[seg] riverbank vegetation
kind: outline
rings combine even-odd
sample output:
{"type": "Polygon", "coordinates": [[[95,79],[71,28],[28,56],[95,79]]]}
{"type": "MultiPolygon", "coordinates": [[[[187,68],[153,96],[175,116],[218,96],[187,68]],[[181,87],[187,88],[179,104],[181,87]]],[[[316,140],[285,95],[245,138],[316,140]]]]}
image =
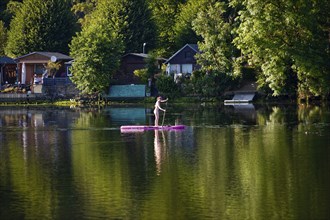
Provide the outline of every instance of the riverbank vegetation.
{"type": "MultiPolygon", "coordinates": [[[[75,60],[72,67],[72,80],[84,94],[103,93],[111,82],[111,78],[119,66],[120,57],[125,53],[142,51],[142,46],[145,45],[148,53],[152,53],[159,57],[169,57],[186,43],[198,44],[202,53],[197,55],[197,61],[201,68],[188,79],[184,79],[178,84],[174,84],[164,77],[158,77],[158,84],[162,93],[174,94],[183,91],[188,94],[196,94],[203,97],[217,97],[242,81],[246,72],[252,72],[262,92],[274,96],[289,96],[301,99],[318,98],[329,98],[330,90],[330,2],[326,0],[315,0],[285,1],[271,0],[267,1],[255,0],[248,1],[234,0],[223,1],[215,0],[58,0],[5,0],[0,2],[0,55],[17,57],[32,51],[55,51],[70,54],[75,60]]],[[[159,71],[152,74],[157,75],[159,71]]]]}

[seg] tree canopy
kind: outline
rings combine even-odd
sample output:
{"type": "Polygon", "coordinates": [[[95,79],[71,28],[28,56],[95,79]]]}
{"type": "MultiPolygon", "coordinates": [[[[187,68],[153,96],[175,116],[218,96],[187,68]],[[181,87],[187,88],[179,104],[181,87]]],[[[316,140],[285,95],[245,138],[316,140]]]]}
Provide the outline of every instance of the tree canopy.
{"type": "Polygon", "coordinates": [[[229,19],[229,16],[226,14],[228,10],[228,5],[222,2],[214,1],[209,1],[207,5],[204,9],[199,12],[197,18],[194,20],[193,25],[194,30],[200,35],[202,36],[202,41],[199,42],[199,47],[202,53],[197,55],[198,62],[202,67],[206,71],[221,72],[229,75],[233,73],[233,58],[235,58],[237,51],[235,47],[232,42],[233,38],[233,25],[234,21],[229,19]]]}
{"type": "Polygon", "coordinates": [[[175,32],[174,28],[177,20],[177,16],[181,7],[181,3],[182,4],[186,2],[183,0],[149,0],[152,11],[153,19],[155,20],[156,24],[157,43],[157,47],[156,51],[159,56],[168,57],[177,49],[175,42],[176,37],[175,36],[175,32]]]}
{"type": "Polygon", "coordinates": [[[1,0],[0,3],[0,20],[2,20],[6,28],[9,27],[10,20],[11,20],[13,15],[15,11],[20,5],[23,0],[1,0]]]}
{"type": "Polygon", "coordinates": [[[55,51],[65,53],[69,53],[69,48],[68,46],[76,29],[74,16],[70,9],[71,9],[70,0],[25,0],[15,12],[14,16],[10,24],[10,28],[8,34],[8,41],[6,47],[6,54],[13,57],[22,55],[34,51],[55,51]]]}
{"type": "Polygon", "coordinates": [[[3,22],[0,19],[0,56],[4,56],[5,54],[4,48],[5,48],[7,37],[7,31],[5,27],[3,22]]]}
{"type": "Polygon", "coordinates": [[[146,0],[128,0],[126,1],[122,1],[126,3],[124,3],[127,26],[121,31],[124,37],[125,47],[125,52],[127,53],[132,52],[137,53],[141,53],[143,50],[143,44],[146,43],[146,48],[150,51],[156,48],[156,27],[153,19],[152,18],[152,14],[149,8],[146,0]]]}
{"type": "Polygon", "coordinates": [[[314,95],[325,95],[329,94],[329,76],[330,72],[329,65],[329,1],[324,0],[308,1],[310,0],[288,1],[280,1],[276,0],[264,1],[251,0],[242,2],[243,9],[239,13],[240,24],[237,30],[238,35],[234,41],[238,48],[241,49],[250,65],[260,69],[259,83],[263,86],[267,86],[272,90],[274,95],[278,95],[290,92],[291,87],[303,96],[314,95]]]}
{"type": "Polygon", "coordinates": [[[71,56],[75,59],[71,71],[73,75],[72,80],[83,93],[88,94],[93,94],[103,92],[108,88],[112,76],[119,66],[119,61],[124,48],[123,36],[119,34],[121,29],[125,24],[124,19],[122,19],[124,7],[119,0],[113,0],[109,5],[107,0],[99,0],[96,10],[91,13],[89,21],[83,27],[81,32],[72,40],[71,49],[71,56]]]}
{"type": "Polygon", "coordinates": [[[186,44],[196,44],[197,42],[202,40],[202,37],[198,36],[202,34],[197,34],[196,32],[193,28],[193,22],[197,17],[198,13],[202,11],[206,6],[205,6],[208,1],[209,0],[189,0],[184,4],[180,4],[179,12],[177,16],[176,15],[177,18],[174,25],[174,32],[175,36],[174,40],[176,48],[179,48],[186,44]]]}
{"type": "Polygon", "coordinates": [[[80,89],[89,93],[105,89],[118,65],[121,54],[132,52],[141,52],[145,42],[147,51],[162,57],[169,57],[187,43],[198,43],[201,53],[196,58],[203,71],[227,75],[223,78],[238,76],[246,68],[253,69],[260,87],[271,91],[273,95],[296,94],[301,97],[316,96],[330,96],[330,68],[330,2],[326,0],[300,0],[296,1],[272,0],[265,1],[257,0],[244,1],[240,0],[23,0],[5,0],[0,2],[0,40],[4,47],[5,55],[13,57],[35,51],[54,51],[66,53],[70,53],[75,60],[73,67],[74,79],[80,89]],[[73,35],[77,35],[71,44],[70,43],[73,35]],[[79,22],[81,29],[76,28],[79,22]]]}

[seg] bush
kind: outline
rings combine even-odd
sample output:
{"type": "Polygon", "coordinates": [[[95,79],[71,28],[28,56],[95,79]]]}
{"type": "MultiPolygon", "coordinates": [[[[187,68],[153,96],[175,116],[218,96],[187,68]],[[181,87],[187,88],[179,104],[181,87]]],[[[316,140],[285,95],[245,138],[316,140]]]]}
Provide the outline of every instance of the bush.
{"type": "Polygon", "coordinates": [[[180,88],[174,81],[172,77],[164,75],[160,75],[157,79],[156,82],[156,86],[160,94],[171,98],[178,97],[180,96],[181,92],[180,88]]]}
{"type": "Polygon", "coordinates": [[[183,82],[182,88],[184,89],[184,93],[188,95],[188,94],[192,94],[196,96],[209,98],[212,97],[216,97],[220,96],[227,90],[236,84],[237,84],[237,80],[234,80],[230,77],[225,74],[216,72],[208,73],[210,74],[200,71],[194,71],[190,79],[185,79],[183,82]]]}
{"type": "Polygon", "coordinates": [[[139,70],[134,70],[134,75],[140,78],[141,82],[147,83],[148,81],[148,74],[147,69],[137,69],[139,70]]]}

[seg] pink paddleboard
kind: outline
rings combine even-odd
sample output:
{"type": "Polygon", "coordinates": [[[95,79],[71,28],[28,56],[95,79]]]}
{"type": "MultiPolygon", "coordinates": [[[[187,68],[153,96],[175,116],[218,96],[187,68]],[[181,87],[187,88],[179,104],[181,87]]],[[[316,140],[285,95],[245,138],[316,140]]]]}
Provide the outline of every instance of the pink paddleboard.
{"type": "Polygon", "coordinates": [[[149,130],[181,130],[185,129],[185,125],[173,125],[161,126],[157,126],[139,125],[127,125],[125,126],[121,126],[120,128],[121,132],[141,132],[149,130]]]}

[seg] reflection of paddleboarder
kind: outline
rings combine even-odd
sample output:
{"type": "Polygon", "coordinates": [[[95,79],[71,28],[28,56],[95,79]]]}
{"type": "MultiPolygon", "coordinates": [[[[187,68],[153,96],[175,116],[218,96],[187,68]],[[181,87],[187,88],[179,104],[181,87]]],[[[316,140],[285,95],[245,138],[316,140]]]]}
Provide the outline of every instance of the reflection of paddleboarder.
{"type": "Polygon", "coordinates": [[[154,145],[154,150],[156,165],[157,171],[157,175],[160,175],[161,171],[161,165],[164,160],[166,156],[166,147],[165,136],[163,131],[155,130],[154,145]],[[162,137],[163,142],[161,142],[161,137],[160,139],[159,134],[161,131],[162,137]]]}
{"type": "Polygon", "coordinates": [[[161,110],[165,112],[166,110],[160,107],[160,103],[163,102],[169,101],[167,100],[169,99],[163,100],[162,99],[159,95],[159,97],[157,97],[157,101],[156,101],[154,110],[155,120],[155,124],[153,125],[158,126],[159,118],[159,110],[161,110]]]}

